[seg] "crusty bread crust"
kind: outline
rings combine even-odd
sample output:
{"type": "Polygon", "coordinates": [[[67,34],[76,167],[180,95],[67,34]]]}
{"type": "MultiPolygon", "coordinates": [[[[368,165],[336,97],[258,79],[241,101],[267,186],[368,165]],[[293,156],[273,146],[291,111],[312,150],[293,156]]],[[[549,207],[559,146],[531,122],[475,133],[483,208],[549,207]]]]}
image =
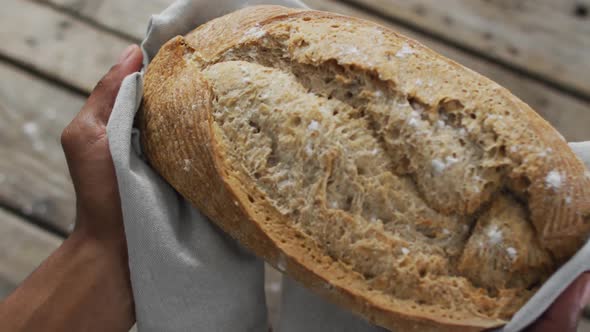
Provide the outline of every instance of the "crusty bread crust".
{"type": "MultiPolygon", "coordinates": [[[[317,55],[378,73],[380,79],[414,82],[421,66],[428,68],[439,81],[447,84],[431,87],[405,86],[400,88],[413,92],[426,103],[436,104],[445,99],[460,100],[468,107],[480,106],[491,113],[504,115],[506,120],[493,125],[495,132],[504,139],[509,158],[521,165],[508,176],[522,179],[530,216],[540,242],[560,263],[567,259],[586,241],[590,224],[590,178],[583,165],[555,130],[524,103],[491,81],[437,54],[416,42],[369,22],[322,12],[289,9],[276,6],[262,6],[248,8],[220,18],[202,26],[185,37],[176,37],[164,45],[150,65],[145,77],[143,105],[138,118],[144,150],[152,166],[178,191],[225,231],[256,254],[319,294],[354,311],[377,325],[401,331],[475,331],[502,325],[504,320],[474,315],[449,316],[444,312],[428,310],[410,300],[395,299],[371,288],[360,274],[352,272],[348,267],[326,255],[311,238],[290,227],[287,217],[278,212],[245,174],[235,171],[228,165],[227,148],[221,143],[212,117],[214,96],[210,84],[202,74],[200,64],[216,59],[224,52],[238,44],[255,43],[263,36],[255,32],[244,39],[244,33],[254,28],[267,32],[293,20],[300,21],[328,20],[358,27],[376,27],[391,38],[410,45],[417,57],[410,59],[405,72],[397,72],[393,63],[363,63],[353,58],[321,51],[317,55]],[[511,151],[513,146],[539,147],[553,151],[550,157],[534,158],[520,150],[511,151]]],[[[352,38],[351,43],[361,49],[375,46],[352,38]]]]}

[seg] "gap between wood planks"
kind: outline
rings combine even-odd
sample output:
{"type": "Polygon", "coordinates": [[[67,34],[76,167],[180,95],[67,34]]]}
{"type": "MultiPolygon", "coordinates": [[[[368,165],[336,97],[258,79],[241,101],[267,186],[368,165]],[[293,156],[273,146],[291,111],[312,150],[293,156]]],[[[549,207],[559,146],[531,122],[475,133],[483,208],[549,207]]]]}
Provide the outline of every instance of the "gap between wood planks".
{"type": "Polygon", "coordinates": [[[515,74],[523,76],[539,82],[544,85],[583,101],[590,102],[590,96],[582,91],[573,87],[569,87],[549,79],[542,75],[526,69],[515,64],[490,55],[483,51],[454,40],[441,33],[434,32],[410,21],[395,17],[368,5],[354,0],[337,0],[349,6],[398,25],[424,35],[429,38],[435,39],[468,54],[484,59],[489,62],[496,64],[514,72],[515,74]]]}
{"type": "Polygon", "coordinates": [[[0,37],[3,41],[0,47],[0,51],[5,57],[15,62],[31,67],[63,84],[72,86],[89,93],[98,81],[116,61],[121,51],[129,45],[127,41],[89,25],[83,21],[34,2],[18,0],[5,0],[1,3],[3,7],[0,13],[0,37]],[[23,25],[17,13],[27,12],[27,21],[23,25]]]}
{"type": "MultiPolygon", "coordinates": [[[[53,2],[45,0],[27,0],[47,7],[53,9],[54,11],[66,13],[77,20],[104,32],[108,33],[114,36],[118,37],[131,43],[140,43],[142,40],[125,32],[111,27],[80,13],[80,12],[69,6],[60,4],[53,2]]],[[[100,1],[101,0],[92,0],[99,4],[100,1]]]]}
{"type": "Polygon", "coordinates": [[[0,203],[0,211],[3,210],[15,216],[19,218],[24,222],[38,228],[42,231],[46,232],[52,235],[60,238],[64,238],[68,237],[69,233],[53,224],[34,215],[30,215],[23,213],[20,209],[13,207],[0,203]]]}
{"type": "MultiPolygon", "coordinates": [[[[0,52],[0,61],[18,68],[21,70],[33,75],[50,84],[74,93],[83,97],[89,97],[90,91],[58,77],[29,64],[19,59],[8,56],[0,52]]],[[[139,44],[141,40],[116,29],[110,27],[88,17],[81,15],[71,8],[47,1],[39,0],[26,0],[48,8],[58,13],[65,13],[71,18],[79,23],[96,29],[131,43],[139,44]]],[[[98,3],[100,0],[96,0],[98,3]]]]}
{"type": "Polygon", "coordinates": [[[30,66],[23,62],[0,53],[0,65],[3,64],[13,66],[27,73],[35,76],[41,80],[49,84],[60,88],[78,95],[82,97],[87,97],[89,94],[89,92],[65,81],[53,76],[49,73],[45,72],[34,67],[30,66]]]}
{"type": "Polygon", "coordinates": [[[63,129],[84,104],[86,98],[54,85],[28,72],[4,62],[0,62],[0,77],[4,77],[0,84],[0,140],[5,143],[0,146],[0,184],[0,204],[6,208],[21,216],[25,216],[35,223],[49,231],[62,235],[66,234],[75,217],[75,203],[74,192],[60,143],[60,135],[63,129]]]}

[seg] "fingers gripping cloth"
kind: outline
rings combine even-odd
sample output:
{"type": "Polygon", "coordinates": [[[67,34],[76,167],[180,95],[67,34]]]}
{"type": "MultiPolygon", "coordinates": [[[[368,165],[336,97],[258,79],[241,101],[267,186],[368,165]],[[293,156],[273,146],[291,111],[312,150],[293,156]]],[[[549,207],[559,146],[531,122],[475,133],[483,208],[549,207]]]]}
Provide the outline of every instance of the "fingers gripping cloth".
{"type": "MultiPolygon", "coordinates": [[[[226,236],[180,196],[149,167],[142,157],[137,130],[133,128],[134,117],[142,96],[143,71],[127,77],[123,82],[107,128],[110,147],[116,169],[122,204],[129,255],[131,279],[134,294],[138,327],[140,331],[183,331],[187,330],[220,331],[265,331],[267,324],[263,285],[263,263],[244,250],[231,239],[226,236]]],[[[285,285],[279,331],[373,331],[382,330],[320,299],[290,280],[285,285]]],[[[199,25],[213,18],[259,2],[221,0],[212,8],[204,1],[178,1],[161,14],[152,17],[146,38],[142,44],[145,68],[164,43],[174,36],[185,34],[199,25]]],[[[590,248],[587,244],[569,261],[558,270],[501,331],[519,331],[534,321],[575,278],[590,267],[590,248]]],[[[590,143],[572,143],[571,147],[588,165],[590,161],[590,143]]],[[[290,7],[305,6],[294,0],[274,1],[273,3],[290,7]]]]}

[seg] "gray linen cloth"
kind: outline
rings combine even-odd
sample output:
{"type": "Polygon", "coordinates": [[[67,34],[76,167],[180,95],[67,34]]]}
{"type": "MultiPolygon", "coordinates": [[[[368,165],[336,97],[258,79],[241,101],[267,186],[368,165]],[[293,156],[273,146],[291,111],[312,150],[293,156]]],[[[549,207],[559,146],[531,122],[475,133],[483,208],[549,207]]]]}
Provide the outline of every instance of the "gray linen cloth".
{"type": "MultiPolygon", "coordinates": [[[[155,331],[267,331],[267,321],[263,282],[263,263],[231,240],[179,195],[149,167],[142,157],[137,129],[133,128],[133,120],[142,96],[143,71],[126,77],[121,87],[107,128],[110,147],[114,162],[121,196],[128,249],[131,280],[135,302],[138,328],[140,332],[155,331]]],[[[314,295],[289,278],[285,278],[280,319],[277,330],[281,332],[302,331],[377,331],[382,330],[314,295]]],[[[144,68],[155,55],[161,45],[174,36],[184,34],[208,20],[249,5],[270,3],[293,7],[306,7],[296,0],[272,0],[268,2],[235,0],[205,1],[179,0],[159,15],[152,16],[142,48],[144,55],[144,68]]],[[[567,286],[583,271],[590,269],[590,246],[586,245],[579,253],[560,269],[501,331],[518,331],[536,319],[567,286]]],[[[590,164],[590,143],[571,144],[580,155],[590,164]]]]}

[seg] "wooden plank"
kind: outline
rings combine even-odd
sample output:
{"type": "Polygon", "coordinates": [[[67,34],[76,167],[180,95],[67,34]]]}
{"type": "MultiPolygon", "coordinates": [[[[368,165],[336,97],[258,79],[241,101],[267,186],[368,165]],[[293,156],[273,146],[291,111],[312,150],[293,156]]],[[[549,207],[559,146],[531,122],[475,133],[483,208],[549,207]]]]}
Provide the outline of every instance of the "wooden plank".
{"type": "Polygon", "coordinates": [[[94,21],[113,30],[119,31],[124,34],[130,36],[138,41],[144,38],[147,28],[147,24],[151,15],[159,13],[172,4],[175,0],[157,0],[129,1],[107,0],[35,0],[35,1],[48,4],[77,14],[83,17],[90,18],[94,21]]]}
{"type": "Polygon", "coordinates": [[[0,294],[0,300],[11,291],[23,280],[47,257],[62,243],[61,239],[34,226],[19,217],[8,212],[0,208],[0,288],[2,291],[0,294]]]}
{"type": "MultiPolygon", "coordinates": [[[[397,31],[419,40],[439,52],[491,78],[506,87],[530,105],[561,131],[568,140],[583,140],[590,139],[590,134],[585,125],[590,122],[590,103],[573,98],[534,80],[523,77],[501,66],[463,52],[417,32],[405,29],[388,21],[382,20],[344,4],[333,0],[310,0],[306,2],[313,8],[335,12],[368,19],[391,27],[397,31]]],[[[39,0],[79,13],[88,19],[139,39],[143,37],[147,23],[147,19],[142,23],[143,19],[155,12],[159,12],[169,5],[174,0],[161,0],[125,1],[113,0],[89,1],[81,2],[77,0],[39,0]],[[112,19],[126,14],[127,19],[112,19]]]]}
{"type": "Polygon", "coordinates": [[[472,49],[509,64],[514,65],[528,72],[590,97],[590,62],[588,58],[590,51],[590,24],[588,24],[590,5],[590,0],[523,0],[519,1],[501,0],[445,0],[442,6],[440,0],[346,0],[369,8],[457,43],[468,49],[472,49]]]}
{"type": "Polygon", "coordinates": [[[15,68],[0,62],[0,137],[0,205],[6,206],[43,221],[63,231],[67,230],[74,220],[75,208],[74,194],[60,143],[60,135],[62,130],[84,104],[84,98],[59,88],[15,68]]]}
{"type": "Polygon", "coordinates": [[[389,21],[377,18],[355,8],[334,0],[305,0],[314,9],[329,11],[370,20],[389,27],[400,33],[419,41],[436,51],[492,79],[505,87],[530,105],[554,126],[570,141],[590,140],[590,132],[587,127],[590,122],[590,103],[569,96],[536,81],[517,74],[494,63],[474,56],[419,33],[402,27],[389,21]]]}
{"type": "Polygon", "coordinates": [[[127,46],[128,42],[122,39],[99,30],[81,21],[42,5],[23,0],[3,0],[0,12],[0,54],[38,70],[48,76],[53,77],[83,91],[89,92],[100,78],[116,61],[120,52],[127,46]]]}

